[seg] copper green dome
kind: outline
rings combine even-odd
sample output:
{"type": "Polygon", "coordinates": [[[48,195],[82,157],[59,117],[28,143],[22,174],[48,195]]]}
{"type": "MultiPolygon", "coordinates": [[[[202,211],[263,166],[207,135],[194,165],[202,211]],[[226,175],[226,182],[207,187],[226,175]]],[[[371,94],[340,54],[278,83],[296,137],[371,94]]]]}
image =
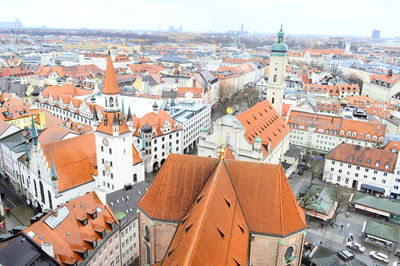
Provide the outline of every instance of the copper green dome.
{"type": "Polygon", "coordinates": [[[281,28],[279,32],[278,33],[278,41],[273,44],[271,48],[272,55],[275,56],[285,56],[287,51],[288,51],[288,46],[283,40],[284,34],[283,29],[283,25],[281,25],[281,28]]]}

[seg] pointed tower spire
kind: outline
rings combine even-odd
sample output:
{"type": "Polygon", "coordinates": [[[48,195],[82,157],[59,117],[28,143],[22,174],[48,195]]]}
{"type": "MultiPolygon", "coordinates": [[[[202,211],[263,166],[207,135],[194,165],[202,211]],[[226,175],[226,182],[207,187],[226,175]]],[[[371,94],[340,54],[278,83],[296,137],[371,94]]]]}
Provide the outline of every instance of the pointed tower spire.
{"type": "Polygon", "coordinates": [[[132,121],[132,117],[130,107],[128,108],[128,112],[126,120],[127,122],[132,121]]]}
{"type": "Polygon", "coordinates": [[[113,114],[113,118],[112,125],[114,126],[118,126],[119,125],[118,120],[116,114],[116,113],[113,114]]]}
{"type": "Polygon", "coordinates": [[[125,110],[124,105],[124,100],[122,97],[121,102],[122,102],[121,105],[121,109],[122,115],[124,118],[125,114],[124,108],[125,110]]]}
{"type": "Polygon", "coordinates": [[[31,119],[31,127],[30,132],[31,130],[31,136],[33,140],[34,145],[37,145],[38,134],[35,123],[33,116],[31,119]]]}
{"type": "Polygon", "coordinates": [[[53,160],[51,160],[51,180],[53,181],[57,181],[58,179],[56,171],[55,165],[53,160]]]}
{"type": "Polygon", "coordinates": [[[117,77],[115,71],[110,53],[109,54],[107,60],[107,66],[105,74],[104,85],[103,90],[103,94],[109,95],[120,94],[120,89],[117,81],[117,77]]]}
{"type": "Polygon", "coordinates": [[[94,106],[92,113],[92,121],[97,122],[99,120],[98,117],[96,107],[94,106]]]}

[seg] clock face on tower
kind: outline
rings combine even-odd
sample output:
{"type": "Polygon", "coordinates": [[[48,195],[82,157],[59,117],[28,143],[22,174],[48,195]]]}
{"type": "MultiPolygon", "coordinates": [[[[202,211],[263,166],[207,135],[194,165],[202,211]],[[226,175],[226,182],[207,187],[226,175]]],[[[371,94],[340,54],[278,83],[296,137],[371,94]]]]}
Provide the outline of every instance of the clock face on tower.
{"type": "Polygon", "coordinates": [[[104,138],[103,141],[104,146],[108,146],[109,142],[108,143],[108,139],[104,138]]]}

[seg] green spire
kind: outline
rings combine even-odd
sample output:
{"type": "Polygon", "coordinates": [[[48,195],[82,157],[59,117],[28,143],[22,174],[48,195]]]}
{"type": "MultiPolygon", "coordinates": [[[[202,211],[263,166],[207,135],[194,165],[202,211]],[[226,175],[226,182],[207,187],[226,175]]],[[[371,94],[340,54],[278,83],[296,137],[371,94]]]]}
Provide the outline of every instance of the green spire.
{"type": "Polygon", "coordinates": [[[278,33],[278,42],[283,42],[284,33],[283,30],[283,24],[281,24],[281,27],[279,32],[278,33]]]}
{"type": "Polygon", "coordinates": [[[38,132],[37,131],[34,119],[34,118],[32,115],[31,122],[31,127],[30,132],[31,130],[31,136],[33,140],[34,145],[37,145],[38,132]]]}
{"type": "Polygon", "coordinates": [[[55,168],[54,162],[55,161],[51,160],[51,180],[53,181],[57,181],[58,178],[57,177],[56,169],[55,168]]]}
{"type": "Polygon", "coordinates": [[[125,110],[124,105],[124,100],[122,97],[122,101],[121,108],[122,115],[124,118],[125,115],[124,108],[125,110]]]}
{"type": "Polygon", "coordinates": [[[26,142],[24,146],[25,158],[25,159],[27,163],[30,159],[30,156],[28,148],[28,144],[26,142]]]}

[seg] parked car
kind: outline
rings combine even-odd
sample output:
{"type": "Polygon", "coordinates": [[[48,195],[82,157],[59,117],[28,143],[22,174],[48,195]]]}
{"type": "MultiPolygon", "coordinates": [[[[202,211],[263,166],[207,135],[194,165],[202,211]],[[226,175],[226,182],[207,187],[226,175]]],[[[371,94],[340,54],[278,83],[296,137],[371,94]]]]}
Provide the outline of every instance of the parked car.
{"type": "Polygon", "coordinates": [[[378,260],[387,264],[388,262],[389,264],[389,260],[388,256],[382,253],[380,253],[376,251],[370,251],[369,256],[373,258],[374,259],[378,260]]]}
{"type": "Polygon", "coordinates": [[[400,257],[400,249],[396,249],[394,253],[395,256],[400,257]]]}
{"type": "Polygon", "coordinates": [[[354,259],[354,254],[351,252],[347,250],[343,250],[339,252],[338,251],[337,256],[345,262],[348,262],[354,259]]]}
{"type": "Polygon", "coordinates": [[[365,247],[358,243],[354,242],[347,242],[347,245],[346,245],[348,248],[356,250],[363,253],[365,251],[365,247]]]}
{"type": "Polygon", "coordinates": [[[392,266],[400,266],[400,262],[393,262],[392,266]]]}

